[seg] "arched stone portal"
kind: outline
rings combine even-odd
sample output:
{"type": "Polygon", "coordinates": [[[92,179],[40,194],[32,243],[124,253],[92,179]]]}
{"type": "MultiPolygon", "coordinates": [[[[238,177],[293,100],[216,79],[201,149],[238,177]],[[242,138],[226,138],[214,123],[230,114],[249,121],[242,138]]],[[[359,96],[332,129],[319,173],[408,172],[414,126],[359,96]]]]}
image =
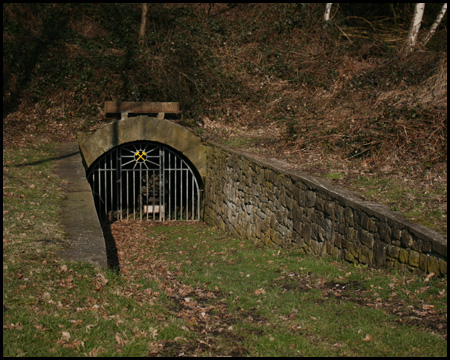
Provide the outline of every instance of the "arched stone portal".
{"type": "Polygon", "coordinates": [[[87,169],[101,156],[117,146],[127,143],[138,141],[148,141],[155,142],[167,145],[176,150],[190,160],[201,177],[203,181],[206,176],[206,147],[202,144],[201,139],[190,132],[183,127],[167,120],[154,118],[147,116],[138,116],[130,118],[116,121],[101,128],[91,135],[80,141],[80,149],[83,155],[87,169]]]}
{"type": "Polygon", "coordinates": [[[139,116],[114,122],[103,127],[79,142],[87,170],[87,177],[92,189],[100,220],[125,218],[163,220],[200,220],[200,194],[206,171],[206,151],[199,138],[180,126],[169,121],[145,116],[139,116]]]}

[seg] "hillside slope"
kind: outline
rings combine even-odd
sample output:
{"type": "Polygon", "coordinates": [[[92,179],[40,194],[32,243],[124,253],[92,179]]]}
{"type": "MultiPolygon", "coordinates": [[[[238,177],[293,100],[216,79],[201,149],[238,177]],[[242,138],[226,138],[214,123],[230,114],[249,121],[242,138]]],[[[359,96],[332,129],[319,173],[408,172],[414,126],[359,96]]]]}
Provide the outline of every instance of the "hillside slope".
{"type": "MultiPolygon", "coordinates": [[[[354,189],[365,198],[387,203],[414,219],[441,232],[447,232],[447,76],[446,31],[442,26],[427,47],[403,58],[397,55],[407,33],[411,9],[405,5],[390,9],[368,4],[372,9],[342,6],[333,11],[332,22],[322,22],[323,4],[150,4],[145,42],[141,47],[137,41],[141,12],[138,4],[3,4],[3,61],[4,147],[17,146],[35,141],[61,141],[72,137],[76,131],[92,131],[110,121],[102,111],[105,100],[150,101],[179,101],[184,112],[176,120],[204,138],[220,141],[243,150],[282,158],[289,165],[354,189]]],[[[431,4],[427,9],[424,28],[434,19],[436,9],[431,4]]]]}

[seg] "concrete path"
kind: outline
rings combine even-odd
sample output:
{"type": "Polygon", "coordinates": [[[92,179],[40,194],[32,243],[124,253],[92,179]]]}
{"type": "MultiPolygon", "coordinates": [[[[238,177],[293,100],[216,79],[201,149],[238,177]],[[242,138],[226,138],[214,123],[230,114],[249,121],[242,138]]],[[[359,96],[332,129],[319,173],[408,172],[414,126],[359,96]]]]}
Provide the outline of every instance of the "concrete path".
{"type": "Polygon", "coordinates": [[[96,211],[90,186],[87,181],[85,171],[77,142],[62,143],[59,150],[59,158],[56,170],[56,174],[68,183],[64,186],[65,192],[65,196],[61,203],[62,215],[62,220],[67,237],[70,246],[58,253],[63,259],[88,262],[101,267],[107,267],[107,256],[105,242],[103,234],[96,211]]]}

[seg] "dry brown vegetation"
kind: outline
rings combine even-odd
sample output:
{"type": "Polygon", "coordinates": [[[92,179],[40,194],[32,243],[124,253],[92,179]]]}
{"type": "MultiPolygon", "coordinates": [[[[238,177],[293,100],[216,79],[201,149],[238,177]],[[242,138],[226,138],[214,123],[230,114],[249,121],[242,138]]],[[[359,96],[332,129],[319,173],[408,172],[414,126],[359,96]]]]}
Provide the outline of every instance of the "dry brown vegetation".
{"type": "MultiPolygon", "coordinates": [[[[4,138],[6,147],[36,141],[60,141],[72,138],[76,131],[91,131],[110,121],[102,112],[104,100],[153,101],[180,101],[183,111],[180,121],[204,138],[286,161],[286,166],[306,171],[354,189],[367,199],[385,202],[416,220],[441,232],[447,232],[447,74],[446,29],[440,29],[426,49],[420,49],[405,58],[398,55],[408,29],[411,9],[406,6],[384,11],[383,16],[362,16],[343,6],[335,8],[328,24],[322,22],[323,4],[154,4],[150,6],[145,46],[137,45],[140,14],[140,6],[127,4],[109,5],[38,5],[4,4],[4,138]]],[[[433,7],[428,7],[429,20],[425,19],[424,30],[434,18],[433,7]]]]}
{"type": "MultiPolygon", "coordinates": [[[[370,200],[386,202],[410,217],[445,234],[447,230],[447,82],[446,27],[442,26],[427,46],[406,57],[397,56],[408,29],[413,4],[359,4],[334,6],[330,23],[322,24],[324,4],[150,4],[145,46],[138,46],[140,11],[139,4],[119,3],[69,4],[3,3],[3,333],[4,356],[374,356],[441,356],[446,353],[447,279],[369,268],[259,246],[226,235],[204,225],[116,222],[110,229],[116,241],[121,272],[99,270],[87,264],[57,259],[57,254],[66,241],[58,213],[65,186],[53,173],[58,143],[73,140],[77,131],[92,131],[113,120],[103,113],[104,100],[151,101],[180,101],[183,111],[182,117],[174,119],[206,139],[221,142],[245,151],[284,160],[287,167],[303,170],[351,188],[370,200]],[[354,7],[370,6],[370,12],[352,12],[354,7]]],[[[427,29],[441,5],[427,4],[423,29],[427,29]]]]}

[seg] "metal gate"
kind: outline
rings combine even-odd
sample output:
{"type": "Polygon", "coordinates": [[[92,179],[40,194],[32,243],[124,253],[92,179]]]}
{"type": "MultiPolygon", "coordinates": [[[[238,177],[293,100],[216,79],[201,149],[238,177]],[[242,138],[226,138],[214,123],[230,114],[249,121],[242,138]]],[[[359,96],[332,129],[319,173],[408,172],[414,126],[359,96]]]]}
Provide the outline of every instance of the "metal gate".
{"type": "Polygon", "coordinates": [[[92,189],[98,214],[101,221],[118,219],[177,220],[200,220],[200,206],[201,196],[199,176],[195,174],[195,169],[183,155],[162,144],[146,141],[141,141],[121,145],[104,154],[89,168],[87,177],[92,189]]]}

